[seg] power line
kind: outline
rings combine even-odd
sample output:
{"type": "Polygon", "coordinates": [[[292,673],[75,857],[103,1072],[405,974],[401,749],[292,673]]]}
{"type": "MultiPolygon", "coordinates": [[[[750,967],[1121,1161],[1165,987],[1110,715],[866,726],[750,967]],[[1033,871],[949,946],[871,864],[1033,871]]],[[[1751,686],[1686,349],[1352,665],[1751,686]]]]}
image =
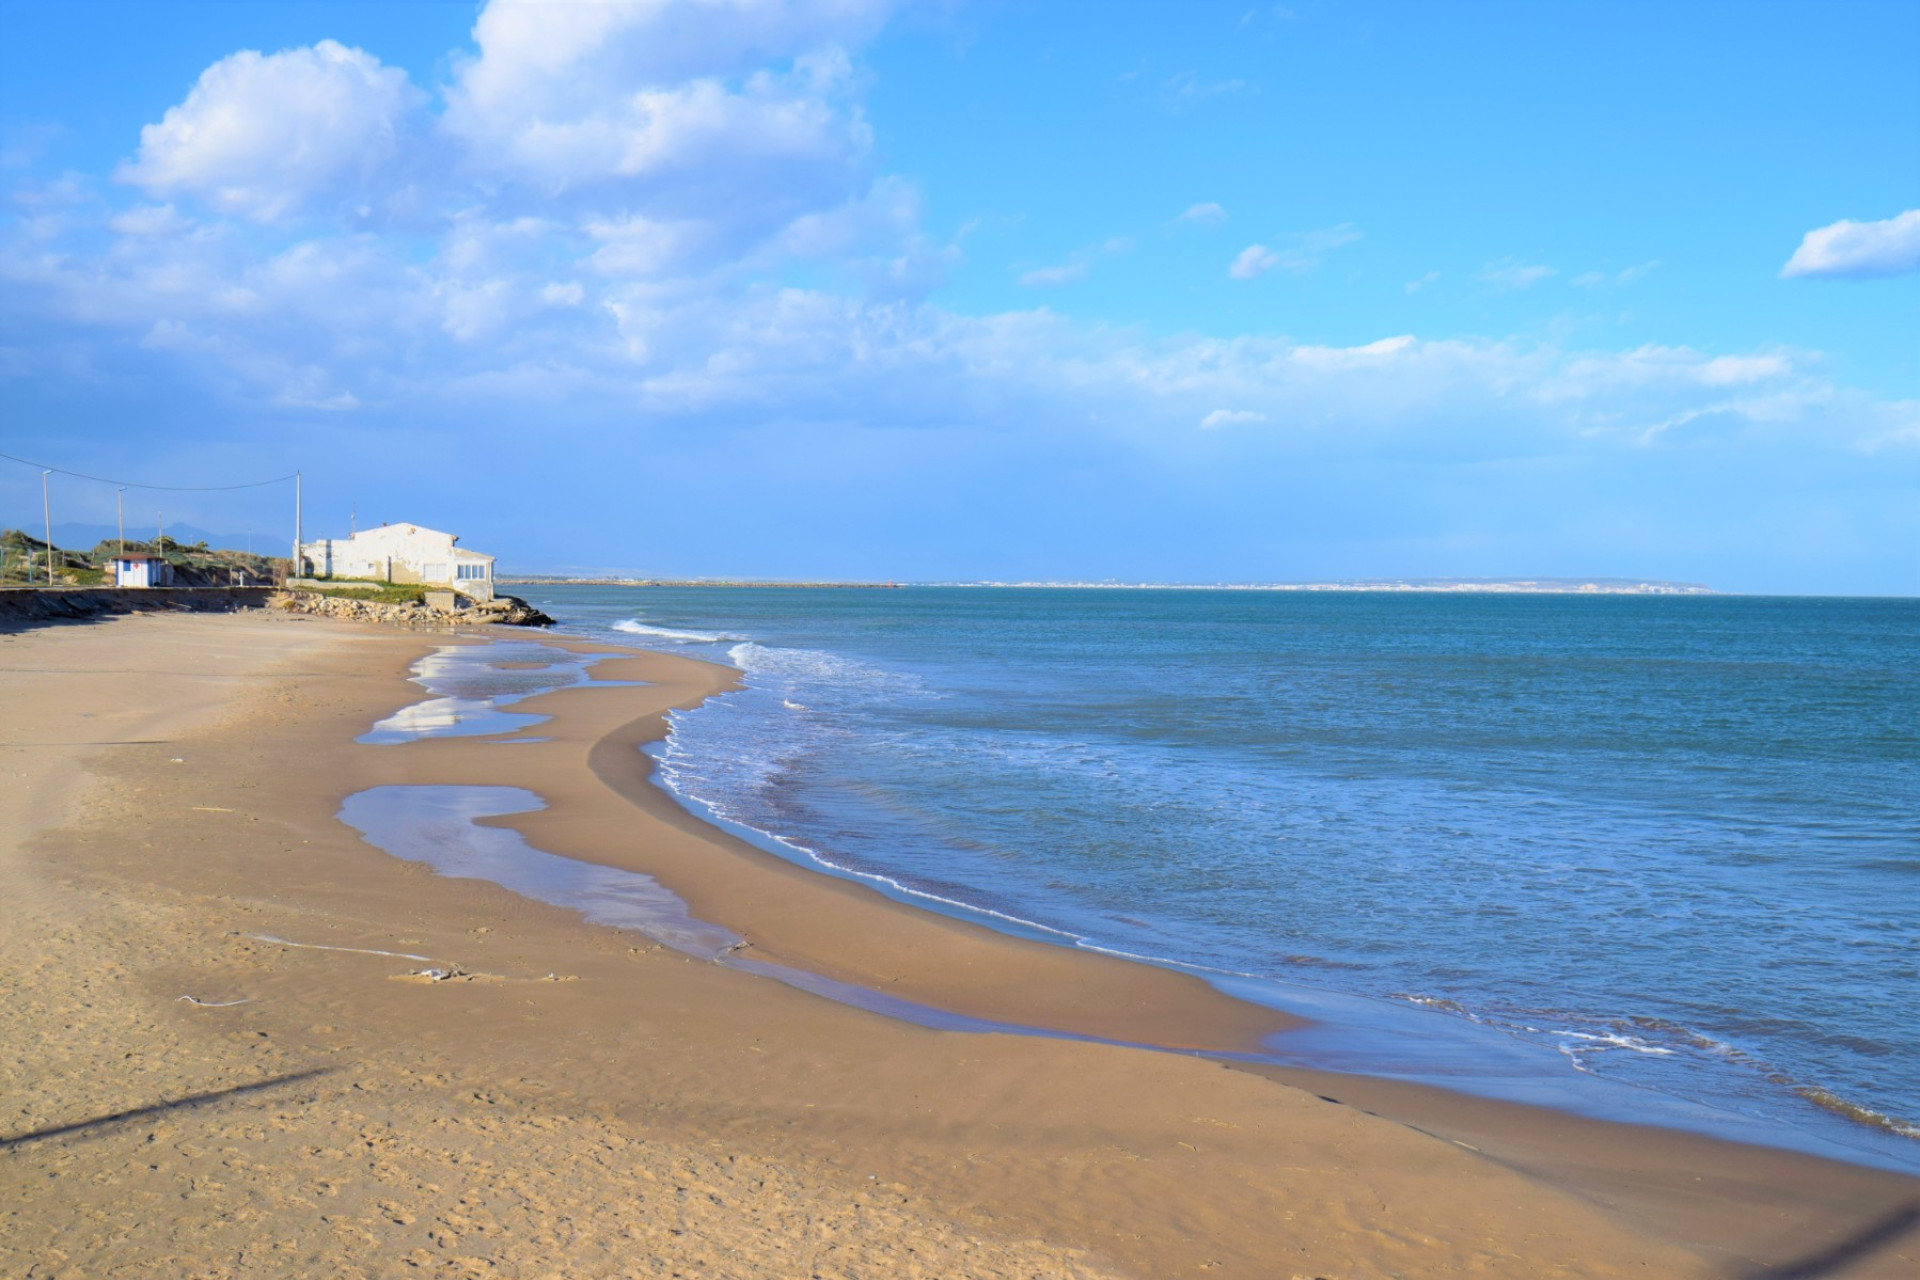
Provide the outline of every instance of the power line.
{"type": "Polygon", "coordinates": [[[295,480],[297,473],[260,481],[229,485],[209,486],[169,486],[111,479],[49,466],[5,453],[0,453],[0,458],[43,470],[75,478],[130,488],[171,492],[205,492],[228,491],[263,487],[295,480]]]}

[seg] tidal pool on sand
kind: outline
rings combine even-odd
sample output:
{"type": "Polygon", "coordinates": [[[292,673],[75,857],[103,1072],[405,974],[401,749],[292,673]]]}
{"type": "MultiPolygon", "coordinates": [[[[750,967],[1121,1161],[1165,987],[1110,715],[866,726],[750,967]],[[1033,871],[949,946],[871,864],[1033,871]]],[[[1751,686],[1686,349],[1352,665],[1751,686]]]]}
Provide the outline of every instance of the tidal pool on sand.
{"type": "MultiPolygon", "coordinates": [[[[525,731],[549,718],[543,715],[508,711],[501,709],[536,695],[593,682],[590,668],[610,654],[585,654],[530,641],[495,641],[475,644],[443,645],[414,664],[411,680],[436,696],[397,710],[355,741],[365,745],[394,745],[430,738],[482,736],[525,731]]],[[[611,686],[626,682],[604,681],[611,686]]]]}

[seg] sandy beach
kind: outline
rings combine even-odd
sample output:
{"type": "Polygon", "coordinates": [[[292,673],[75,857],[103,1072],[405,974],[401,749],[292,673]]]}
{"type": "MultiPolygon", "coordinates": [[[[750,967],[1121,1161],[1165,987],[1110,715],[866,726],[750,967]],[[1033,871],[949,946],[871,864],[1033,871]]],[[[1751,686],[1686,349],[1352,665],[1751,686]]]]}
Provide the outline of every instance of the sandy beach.
{"type": "Polygon", "coordinates": [[[0,888],[10,917],[0,935],[0,1276],[935,1277],[1908,1276],[1920,1265],[1920,1181],[1664,1131],[1588,1121],[1363,1078],[1230,1066],[1204,1053],[1251,1048],[1282,1021],[1181,974],[1005,936],[910,908],[766,855],[698,821],[650,783],[640,745],[665,732],[665,713],[729,687],[732,671],[667,654],[621,653],[596,664],[594,684],[543,694],[514,708],[550,716],[533,743],[450,737],[382,747],[354,743],[376,720],[422,698],[408,667],[436,645],[480,641],[276,615],[140,615],[0,635],[0,888]],[[446,878],[372,848],[336,817],[344,797],[374,786],[427,784],[524,787],[547,807],[499,820],[551,854],[645,873],[750,943],[752,955],[956,1013],[1091,1039],[926,1030],[687,956],[477,880],[446,878]]]}

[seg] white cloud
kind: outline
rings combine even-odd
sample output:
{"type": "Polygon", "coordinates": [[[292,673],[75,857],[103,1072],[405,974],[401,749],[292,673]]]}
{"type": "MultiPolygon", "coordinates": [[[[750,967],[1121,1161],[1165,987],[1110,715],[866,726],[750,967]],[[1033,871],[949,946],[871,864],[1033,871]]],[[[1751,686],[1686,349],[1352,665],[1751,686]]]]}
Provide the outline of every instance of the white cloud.
{"type": "Polygon", "coordinates": [[[1485,265],[1477,277],[1490,288],[1498,292],[1514,292],[1527,290],[1557,274],[1556,269],[1550,266],[1535,264],[1525,264],[1509,258],[1485,265]]]}
{"type": "Polygon", "coordinates": [[[851,100],[855,80],[844,47],[871,34],[892,6],[870,0],[718,0],[676,5],[653,0],[595,3],[496,3],[483,10],[472,32],[480,54],[458,67],[443,124],[466,144],[468,163],[511,175],[550,193],[610,182],[645,183],[685,173],[734,184],[737,199],[791,203],[787,191],[841,183],[870,146],[869,129],[851,100]]]}
{"type": "Polygon", "coordinates": [[[590,219],[582,229],[602,246],[591,254],[589,260],[596,271],[609,276],[640,277],[661,275],[684,264],[687,257],[699,248],[707,230],[706,224],[696,219],[662,221],[634,214],[623,219],[590,219]]]}
{"type": "Polygon", "coordinates": [[[1243,80],[1236,78],[1213,82],[1204,81],[1195,72],[1183,72],[1168,79],[1163,86],[1176,103],[1186,103],[1216,97],[1237,94],[1246,90],[1247,86],[1243,80]]]}
{"type": "Polygon", "coordinates": [[[1582,289],[1595,289],[1628,285],[1644,278],[1655,270],[1661,264],[1656,260],[1649,260],[1612,273],[1596,270],[1585,272],[1570,279],[1569,283],[1582,289]]]}
{"type": "MultiPolygon", "coordinates": [[[[455,64],[444,115],[370,55],[336,45],[223,59],[145,136],[117,194],[84,176],[22,187],[0,214],[0,370],[16,398],[52,388],[76,405],[103,387],[101,447],[153,437],[197,448],[218,433],[278,450],[303,422],[325,413],[332,439],[357,434],[408,474],[405,450],[457,438],[505,461],[468,488],[550,479],[599,513],[584,491],[672,455],[695,472],[776,474],[760,496],[852,510],[878,492],[933,513],[1005,501],[1013,519],[1055,508],[1028,495],[1068,470],[1092,476],[1074,523],[1093,527],[1110,499],[1122,526],[1165,497],[1170,520],[1245,529],[1284,510],[1290,530],[1321,525],[1275,497],[1282,488],[1342,519],[1381,525],[1475,482],[1528,553],[1553,520],[1664,489],[1717,538],[1752,510],[1758,456],[1796,483],[1856,468],[1884,492],[1920,464],[1920,405],[1886,403],[1833,382],[1816,353],[1770,348],[1568,348],[1548,339],[1350,335],[1343,324],[1296,316],[1305,333],[1213,337],[1080,322],[1042,307],[964,315],[925,300],[960,252],[960,236],[931,240],[913,184],[874,171],[857,51],[886,8],[852,0],[665,0],[641,4],[490,5],[479,17],[479,55],[455,64]],[[565,421],[572,439],[609,463],[588,475],[525,435],[533,420],[565,421]],[[133,397],[208,434],[118,428],[133,397]],[[865,483],[883,462],[892,486],[865,483]],[[1715,510],[1702,494],[1739,492],[1715,510]]],[[[1248,244],[1232,264],[1235,279],[1313,270],[1361,232],[1345,225],[1248,244]]],[[[1127,242],[1092,240],[1027,272],[1032,287],[1111,269],[1127,242]]],[[[1538,285],[1552,270],[1508,259],[1481,284],[1538,285]]],[[[1221,206],[1195,203],[1174,223],[1223,226],[1221,206]]],[[[799,558],[823,545],[810,531],[783,540],[799,558]]],[[[1045,547],[1064,525],[1007,539],[1045,547]]],[[[711,502],[686,485],[663,501],[711,502]]],[[[1627,284],[1634,266],[1590,283],[1627,284]]]]}
{"type": "Polygon", "coordinates": [[[1265,245],[1253,244],[1242,250],[1234,259],[1228,268],[1228,275],[1235,280],[1251,280],[1280,265],[1280,257],[1265,245]]]}
{"type": "MultiPolygon", "coordinates": [[[[139,201],[115,211],[84,189],[61,197],[59,226],[0,232],[0,291],[12,333],[61,335],[104,362],[139,355],[138,379],[263,416],[327,410],[341,419],[447,423],[510,443],[529,413],[561,406],[582,437],[626,448],[639,422],[750,423],[770,441],[796,423],[867,433],[930,425],[997,439],[1067,430],[1103,433],[1071,456],[1127,457],[1182,448],[1321,450],[1328,456],[1487,460],[1676,448],[1713,436],[1772,431],[1905,455],[1919,444],[1912,407],[1897,412],[1831,384],[1805,352],[1657,347],[1580,351],[1521,340],[1167,335],[1077,322],[1042,309],[962,315],[922,300],[958,247],[928,242],[912,184],[872,173],[859,146],[860,82],[844,55],[797,66],[842,28],[811,25],[756,69],[758,35],[733,29],[740,5],[665,7],[639,26],[661,38],[620,53],[621,80],[604,45],[515,48],[487,72],[467,66],[462,89],[505,114],[467,119],[506,133],[437,134],[440,147],[516,141],[538,119],[614,140],[590,165],[567,159],[548,183],[533,164],[456,150],[430,165],[406,151],[436,138],[423,116],[406,116],[385,174],[433,175],[424,215],[397,234],[354,213],[367,181],[352,165],[333,169],[332,186],[265,166],[240,198],[180,179],[178,206],[139,201]],[[759,151],[729,113],[793,104],[800,131],[759,151]],[[235,218],[287,217],[297,209],[311,218],[219,235],[235,218]],[[657,137],[640,105],[652,93],[674,100],[657,137]],[[673,152],[696,136],[733,140],[734,150],[673,152]],[[719,123],[705,136],[679,115],[705,104],[719,123]],[[677,26],[700,16],[718,29],[699,39],[677,26]],[[747,197],[779,187],[777,208],[747,197]]],[[[1235,279],[1309,270],[1362,233],[1344,224],[1247,246],[1229,269],[1235,279]]],[[[1115,238],[1090,243],[1021,277],[1030,288],[1078,280],[1132,246],[1115,238]]],[[[205,154],[178,124],[212,109],[199,87],[142,160],[205,154]]],[[[600,5],[558,7],[560,27],[611,21],[600,5]]],[[[7,367],[52,367],[31,335],[7,367]]],[[[360,80],[370,102],[391,104],[391,73],[360,80]]],[[[1214,226],[1217,206],[1195,205],[1178,221],[1214,226]]],[[[303,84],[311,57],[273,70],[303,84]]],[[[1509,261],[1491,269],[1544,273],[1509,261]]]]}
{"type": "MultiPolygon", "coordinates": [[[[476,56],[456,60],[444,111],[436,117],[402,71],[332,41],[275,54],[237,53],[210,66],[185,100],[144,131],[139,155],[118,176],[152,193],[269,225],[313,214],[359,229],[404,225],[415,235],[441,234],[439,295],[450,330],[473,335],[479,316],[535,303],[555,265],[540,258],[586,246],[584,259],[561,267],[632,282],[771,270],[792,259],[831,260],[859,274],[875,292],[914,297],[939,283],[959,250],[926,243],[912,184],[870,171],[870,139],[848,46],[872,34],[891,9],[891,0],[613,0],[591,4],[493,0],[475,21],[476,56]]],[[[159,205],[124,211],[113,225],[122,235],[219,234],[218,219],[198,228],[159,205]]],[[[60,235],[64,213],[46,218],[42,238],[60,235]]]]}
{"type": "Polygon", "coordinates": [[[1250,280],[1275,269],[1283,269],[1294,274],[1303,274],[1318,267],[1328,252],[1363,238],[1363,233],[1350,222],[1339,226],[1294,234],[1273,247],[1259,244],[1250,245],[1239,254],[1229,268],[1229,274],[1233,279],[1250,280]]]}
{"type": "Polygon", "coordinates": [[[1913,209],[1889,219],[1864,223],[1844,220],[1810,231],[1779,274],[1783,277],[1877,277],[1920,270],[1920,209],[1913,209]]]}
{"type": "Polygon", "coordinates": [[[605,105],[605,100],[641,86],[755,72],[768,64],[821,49],[849,47],[871,38],[895,6],[890,0],[695,0],[691,3],[669,3],[664,0],[602,0],[584,5],[573,0],[492,0],[480,14],[471,33],[480,53],[459,68],[459,93],[466,109],[485,114],[530,110],[550,118],[591,115],[605,105]]]}
{"type": "Polygon", "coordinates": [[[108,225],[112,230],[126,236],[153,236],[177,234],[190,228],[193,223],[180,215],[171,204],[135,206],[109,218],[108,225]]]}
{"type": "Polygon", "coordinates": [[[1018,282],[1022,287],[1037,288],[1056,287],[1085,279],[1090,272],[1095,261],[1101,256],[1121,256],[1132,252],[1135,246],[1131,238],[1116,235],[1096,245],[1087,246],[1075,251],[1066,263],[1027,270],[1018,277],[1018,282]]]}
{"type": "Polygon", "coordinates": [[[1055,287],[1080,281],[1087,276],[1089,268],[1084,261],[1028,270],[1018,277],[1018,282],[1022,287],[1035,288],[1055,287]]]}
{"type": "Polygon", "coordinates": [[[1358,346],[1341,348],[1305,344],[1294,347],[1290,353],[1292,360],[1325,369],[1344,369],[1366,364],[1376,364],[1385,358],[1397,356],[1415,347],[1417,340],[1413,335],[1398,335],[1358,346]]]}
{"type": "Polygon", "coordinates": [[[1713,357],[1698,365],[1696,375],[1704,385],[1718,387],[1747,385],[1786,377],[1794,372],[1794,365],[1787,356],[1776,353],[1748,356],[1723,356],[1713,357]]]}
{"type": "Polygon", "coordinates": [[[321,195],[341,195],[395,156],[410,113],[422,99],[403,72],[362,51],[326,39],[313,46],[266,55],[246,50],[218,61],[203,73],[184,101],[142,131],[138,156],[120,170],[119,177],[157,196],[191,195],[214,208],[266,223],[283,219],[321,195]]]}

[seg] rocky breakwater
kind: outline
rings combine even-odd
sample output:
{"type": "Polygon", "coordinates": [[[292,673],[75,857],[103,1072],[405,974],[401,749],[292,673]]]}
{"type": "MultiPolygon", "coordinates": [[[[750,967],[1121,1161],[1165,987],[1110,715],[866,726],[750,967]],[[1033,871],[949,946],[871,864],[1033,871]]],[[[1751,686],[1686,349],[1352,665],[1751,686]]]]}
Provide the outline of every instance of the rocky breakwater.
{"type": "Polygon", "coordinates": [[[436,608],[422,602],[384,602],[295,590],[275,592],[268,600],[268,607],[285,612],[414,627],[470,626],[475,625],[552,626],[554,619],[516,597],[498,596],[493,600],[450,609],[436,608]]]}

